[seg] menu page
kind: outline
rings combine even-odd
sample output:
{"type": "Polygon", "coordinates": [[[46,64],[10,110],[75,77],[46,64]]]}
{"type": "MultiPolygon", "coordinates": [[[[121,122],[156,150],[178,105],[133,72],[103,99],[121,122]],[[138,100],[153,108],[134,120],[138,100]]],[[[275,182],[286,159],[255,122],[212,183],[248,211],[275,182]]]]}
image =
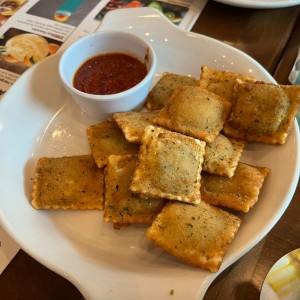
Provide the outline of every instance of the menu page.
{"type": "MultiPolygon", "coordinates": [[[[102,20],[106,13],[112,10],[140,7],[151,7],[158,10],[168,18],[172,23],[185,30],[190,30],[206,4],[207,0],[108,0],[16,0],[14,1],[0,0],[0,106],[1,104],[1,97],[10,87],[26,70],[50,55],[54,54],[58,51],[64,49],[73,42],[79,38],[96,31],[100,25],[102,20]]],[[[0,225],[0,275],[19,249],[19,246],[13,241],[0,225]]]]}

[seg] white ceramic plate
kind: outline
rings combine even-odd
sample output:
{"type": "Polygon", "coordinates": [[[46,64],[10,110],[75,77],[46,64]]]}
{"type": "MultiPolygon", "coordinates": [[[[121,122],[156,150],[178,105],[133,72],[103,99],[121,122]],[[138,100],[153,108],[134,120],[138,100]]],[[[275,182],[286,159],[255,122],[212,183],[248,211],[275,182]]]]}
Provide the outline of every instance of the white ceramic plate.
{"type": "Polygon", "coordinates": [[[278,8],[294,6],[300,4],[300,0],[262,0],[264,1],[258,0],[215,0],[215,1],[226,4],[239,7],[251,8],[264,9],[278,8]]]}
{"type": "MultiPolygon", "coordinates": [[[[118,231],[102,221],[102,212],[94,211],[37,211],[30,206],[30,196],[32,185],[32,178],[37,160],[41,155],[56,156],[90,153],[85,133],[86,127],[96,122],[82,113],[70,98],[61,85],[58,74],[59,55],[54,55],[28,70],[5,95],[0,104],[0,191],[0,220],[9,233],[13,236],[23,249],[40,262],[68,279],[76,285],[87,299],[167,299],[170,295],[170,291],[175,290],[172,299],[201,299],[210,282],[223,270],[243,255],[262,239],[275,224],[288,206],[294,192],[299,175],[299,131],[296,122],[291,132],[286,144],[281,146],[248,145],[241,160],[260,166],[268,166],[271,170],[271,174],[264,186],[259,201],[246,217],[218,273],[213,274],[189,266],[154,246],[145,237],[145,226],[132,226],[118,231]]],[[[189,32],[185,32],[172,25],[159,12],[146,8],[136,9],[116,10],[106,15],[100,30],[111,29],[127,30],[140,35],[152,43],[158,57],[157,81],[162,72],[168,71],[199,76],[201,66],[205,64],[216,68],[242,72],[254,76],[258,79],[273,82],[272,78],[259,64],[243,53],[215,40],[189,32]]]]}

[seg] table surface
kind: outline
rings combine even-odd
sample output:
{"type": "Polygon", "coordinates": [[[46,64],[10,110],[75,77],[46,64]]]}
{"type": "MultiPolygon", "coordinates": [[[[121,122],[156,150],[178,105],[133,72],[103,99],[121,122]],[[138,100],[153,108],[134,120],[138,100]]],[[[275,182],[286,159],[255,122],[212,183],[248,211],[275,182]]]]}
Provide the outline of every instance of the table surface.
{"type": "MultiPolygon", "coordinates": [[[[191,31],[212,37],[237,48],[249,54],[268,70],[280,84],[289,84],[288,76],[295,60],[300,44],[300,6],[274,9],[252,9],[233,7],[209,0],[191,31]]],[[[300,184],[299,184],[290,205],[280,220],[264,239],[242,258],[219,275],[209,288],[204,298],[205,300],[216,299],[259,299],[261,287],[268,272],[274,263],[283,255],[295,249],[300,247],[300,184]]],[[[24,299],[84,299],[79,291],[69,282],[57,274],[48,269],[36,261],[21,249],[12,261],[0,276],[0,296],[1,300],[24,299]]]]}

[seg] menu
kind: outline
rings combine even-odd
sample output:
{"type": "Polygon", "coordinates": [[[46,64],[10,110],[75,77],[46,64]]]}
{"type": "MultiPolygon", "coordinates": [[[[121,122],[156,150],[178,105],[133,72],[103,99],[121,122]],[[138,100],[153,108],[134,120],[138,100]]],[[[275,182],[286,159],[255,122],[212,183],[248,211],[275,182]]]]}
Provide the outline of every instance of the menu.
{"type": "MultiPolygon", "coordinates": [[[[158,10],[163,14],[174,24],[185,30],[190,30],[206,4],[207,0],[100,0],[18,0],[12,1],[4,0],[0,0],[0,98],[10,87],[26,70],[50,55],[62,50],[79,38],[96,31],[100,25],[103,18],[107,12],[117,9],[126,9],[138,7],[151,7],[158,10]]],[[[0,275],[5,268],[18,251],[19,247],[3,229],[0,223],[0,275]]],[[[0,109],[1,107],[1,97],[0,99],[0,109]]]]}

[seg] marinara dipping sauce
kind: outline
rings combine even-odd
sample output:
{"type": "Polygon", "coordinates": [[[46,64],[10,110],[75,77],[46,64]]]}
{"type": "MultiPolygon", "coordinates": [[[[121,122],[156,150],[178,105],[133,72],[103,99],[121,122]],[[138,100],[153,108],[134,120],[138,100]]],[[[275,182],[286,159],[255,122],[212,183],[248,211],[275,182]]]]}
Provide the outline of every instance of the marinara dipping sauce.
{"type": "Polygon", "coordinates": [[[77,89],[85,93],[103,95],[115,94],[130,89],[144,79],[147,74],[147,68],[146,63],[142,62],[138,59],[128,54],[115,52],[117,53],[108,53],[95,56],[89,59],[81,65],[74,75],[73,86],[77,89]]]}

